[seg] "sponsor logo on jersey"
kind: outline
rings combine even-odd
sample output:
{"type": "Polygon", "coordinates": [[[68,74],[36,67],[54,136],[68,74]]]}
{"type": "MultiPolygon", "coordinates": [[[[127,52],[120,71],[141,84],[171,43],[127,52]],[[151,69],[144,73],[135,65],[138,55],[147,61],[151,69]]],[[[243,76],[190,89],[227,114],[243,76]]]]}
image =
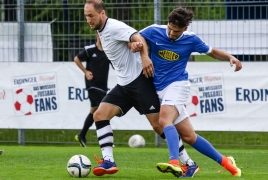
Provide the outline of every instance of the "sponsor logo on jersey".
{"type": "Polygon", "coordinates": [[[160,56],[166,60],[171,61],[175,61],[179,59],[179,55],[172,51],[166,50],[159,50],[158,53],[160,56]]]}
{"type": "Polygon", "coordinates": [[[97,55],[95,53],[91,56],[93,57],[97,57],[97,55]]]}
{"type": "Polygon", "coordinates": [[[169,101],[173,101],[171,100],[167,100],[166,98],[165,102],[169,101]]]}
{"type": "Polygon", "coordinates": [[[105,38],[104,36],[104,41],[110,41],[110,36],[106,36],[105,38]]]}
{"type": "Polygon", "coordinates": [[[157,43],[156,41],[156,45],[163,45],[165,44],[157,43]]]}

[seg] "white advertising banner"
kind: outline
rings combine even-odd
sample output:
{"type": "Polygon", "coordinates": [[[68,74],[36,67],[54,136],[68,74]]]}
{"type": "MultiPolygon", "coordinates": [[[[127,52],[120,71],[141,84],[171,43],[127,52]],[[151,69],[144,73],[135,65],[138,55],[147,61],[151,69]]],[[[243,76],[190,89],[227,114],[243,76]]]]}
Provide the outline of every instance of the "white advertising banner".
{"type": "MultiPolygon", "coordinates": [[[[81,129],[90,108],[90,103],[87,97],[87,91],[85,90],[84,75],[74,62],[55,62],[51,63],[0,63],[0,128],[31,129],[81,129]]],[[[187,69],[191,86],[190,94],[187,102],[185,105],[195,130],[206,131],[259,131],[268,132],[268,115],[266,112],[268,109],[268,81],[267,62],[244,62],[242,71],[234,72],[234,67],[230,67],[229,62],[189,62],[187,69]]],[[[124,117],[114,117],[111,121],[112,129],[127,130],[153,130],[144,115],[140,115],[133,107],[124,117]]],[[[113,88],[116,84],[116,74],[110,67],[108,87],[113,88]]],[[[90,128],[95,130],[95,125],[90,128]]]]}

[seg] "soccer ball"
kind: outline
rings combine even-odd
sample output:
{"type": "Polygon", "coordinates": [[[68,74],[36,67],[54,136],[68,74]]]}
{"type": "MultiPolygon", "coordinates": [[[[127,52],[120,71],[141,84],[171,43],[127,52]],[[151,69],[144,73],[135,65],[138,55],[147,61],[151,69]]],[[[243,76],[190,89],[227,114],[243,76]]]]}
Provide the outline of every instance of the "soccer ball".
{"type": "Polygon", "coordinates": [[[16,112],[17,115],[30,115],[32,114],[31,109],[33,107],[31,107],[34,101],[33,97],[32,92],[31,90],[24,88],[25,89],[21,89],[23,88],[16,90],[15,95],[15,100],[14,105],[16,112]]]}
{"type": "Polygon", "coordinates": [[[91,170],[91,162],[86,156],[79,154],[77,155],[75,155],[70,158],[67,164],[67,170],[69,174],[73,177],[79,178],[82,177],[87,177],[89,174],[91,170]]]}
{"type": "Polygon", "coordinates": [[[128,145],[132,148],[141,148],[145,146],[145,140],[141,135],[137,134],[132,136],[131,136],[128,142],[128,145]]]}
{"type": "Polygon", "coordinates": [[[198,108],[197,109],[199,102],[198,95],[197,91],[191,89],[189,95],[189,96],[185,105],[187,111],[190,117],[192,117],[197,116],[197,112],[198,108]]]}

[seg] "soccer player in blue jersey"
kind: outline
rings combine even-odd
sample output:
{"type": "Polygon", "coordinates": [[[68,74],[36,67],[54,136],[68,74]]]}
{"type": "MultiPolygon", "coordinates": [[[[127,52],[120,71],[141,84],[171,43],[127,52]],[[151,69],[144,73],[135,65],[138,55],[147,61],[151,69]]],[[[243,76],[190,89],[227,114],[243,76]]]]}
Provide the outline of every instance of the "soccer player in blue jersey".
{"type": "MultiPolygon", "coordinates": [[[[110,91],[105,96],[99,105],[98,109],[94,112],[93,117],[96,127],[97,138],[98,138],[102,153],[102,160],[98,160],[99,165],[92,169],[93,174],[100,176],[107,174],[113,174],[117,172],[118,168],[114,159],[112,146],[114,141],[113,131],[109,121],[115,116],[122,116],[128,112],[133,106],[140,114],[144,114],[149,121],[155,131],[163,138],[164,138],[163,128],[158,123],[160,106],[159,99],[151,76],[153,75],[153,67],[151,59],[148,56],[148,49],[143,39],[135,29],[118,20],[107,17],[104,3],[100,0],[86,0],[84,8],[84,15],[91,29],[96,30],[100,37],[100,40],[103,50],[112,64],[117,75],[117,85],[110,91]],[[135,54],[131,52],[127,45],[128,42],[135,42],[144,43],[143,50],[139,53],[135,54]],[[140,60],[137,54],[139,54],[143,58],[140,60]]],[[[185,161],[190,160],[188,155],[184,152],[180,150],[185,161]]],[[[177,168],[179,175],[183,171],[181,168],[177,168]]]]}
{"type": "MultiPolygon", "coordinates": [[[[177,145],[178,138],[177,134],[178,132],[183,140],[201,153],[209,157],[217,162],[230,172],[234,176],[241,176],[241,170],[237,168],[233,157],[226,157],[221,154],[204,138],[196,134],[188,118],[189,116],[186,111],[184,105],[189,95],[190,85],[188,81],[188,73],[186,70],[188,60],[192,52],[204,53],[218,60],[229,60],[231,65],[236,64],[235,71],[239,71],[242,67],[241,62],[233,56],[221,50],[211,47],[199,38],[196,34],[186,31],[188,26],[193,21],[193,13],[191,10],[180,7],[173,10],[168,17],[168,25],[152,25],[140,31],[140,33],[148,43],[150,47],[150,57],[153,63],[154,69],[154,82],[161,104],[159,122],[164,129],[164,131],[169,150],[170,158],[169,163],[158,163],[157,168],[162,172],[172,172],[175,176],[178,166],[179,168],[178,155],[178,143],[177,145]]],[[[188,169],[188,171],[180,177],[193,177],[197,165],[193,164],[188,169]]],[[[132,43],[131,48],[134,53],[143,44],[136,43],[132,43]]]]}

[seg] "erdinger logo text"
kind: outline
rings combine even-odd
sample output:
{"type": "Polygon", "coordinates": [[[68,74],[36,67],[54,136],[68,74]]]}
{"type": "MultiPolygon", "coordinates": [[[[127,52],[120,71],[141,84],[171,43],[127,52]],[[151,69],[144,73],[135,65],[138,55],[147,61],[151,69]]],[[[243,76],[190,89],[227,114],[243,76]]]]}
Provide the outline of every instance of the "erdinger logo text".
{"type": "Polygon", "coordinates": [[[203,83],[203,81],[202,77],[197,77],[193,78],[189,78],[189,82],[192,84],[193,82],[193,84],[198,83],[203,83]]]}
{"type": "Polygon", "coordinates": [[[248,89],[240,87],[237,87],[236,90],[236,101],[244,101],[249,103],[258,102],[267,102],[268,100],[268,89],[248,89]]]}
{"type": "Polygon", "coordinates": [[[179,59],[179,55],[172,51],[166,50],[159,50],[158,53],[160,56],[166,60],[171,61],[175,61],[179,59]]]}
{"type": "Polygon", "coordinates": [[[20,85],[26,83],[36,83],[37,82],[36,77],[30,77],[26,78],[14,79],[14,85],[20,85]]]}

